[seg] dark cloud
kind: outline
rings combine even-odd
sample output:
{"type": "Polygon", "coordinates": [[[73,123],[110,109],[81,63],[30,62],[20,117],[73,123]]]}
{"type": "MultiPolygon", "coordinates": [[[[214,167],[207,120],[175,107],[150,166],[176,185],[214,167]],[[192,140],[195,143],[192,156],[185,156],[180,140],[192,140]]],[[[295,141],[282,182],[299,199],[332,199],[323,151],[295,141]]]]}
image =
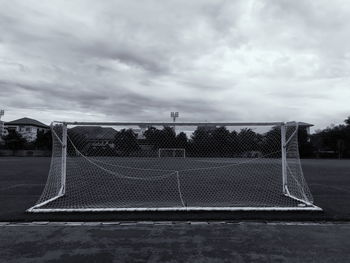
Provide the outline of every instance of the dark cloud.
{"type": "Polygon", "coordinates": [[[104,2],[94,1],[54,1],[39,3],[32,1],[4,1],[0,6],[0,106],[7,110],[7,120],[29,115],[47,122],[54,119],[88,120],[165,120],[173,109],[180,111],[182,120],[209,120],[254,121],[301,120],[313,123],[320,127],[332,122],[341,122],[348,114],[350,55],[348,41],[350,37],[350,5],[345,1],[257,1],[167,1],[160,3],[156,1],[137,2],[123,1],[104,2]]]}

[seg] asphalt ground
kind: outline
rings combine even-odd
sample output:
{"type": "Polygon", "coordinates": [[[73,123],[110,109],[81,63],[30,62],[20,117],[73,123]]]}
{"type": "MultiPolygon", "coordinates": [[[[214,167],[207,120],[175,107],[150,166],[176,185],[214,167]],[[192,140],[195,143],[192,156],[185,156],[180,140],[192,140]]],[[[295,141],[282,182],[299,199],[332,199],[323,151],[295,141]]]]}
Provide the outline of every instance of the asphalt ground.
{"type": "Polygon", "coordinates": [[[56,223],[31,225],[17,224],[0,225],[0,262],[12,263],[17,262],[72,262],[76,263],[83,262],[185,262],[316,262],[349,262],[350,254],[350,224],[304,224],[229,223],[213,222],[179,223],[164,222],[152,223],[129,223],[100,224],[92,223],[83,225],[75,223],[65,224],[56,223]]]}
{"type": "Polygon", "coordinates": [[[259,213],[216,212],[204,213],[182,212],[170,213],[166,212],[148,213],[143,212],[133,213],[65,213],[39,214],[25,213],[26,209],[32,206],[40,195],[46,181],[50,158],[0,158],[0,222],[0,250],[0,262],[120,262],[349,262],[350,254],[350,208],[350,160],[302,160],[305,175],[317,205],[323,208],[324,212],[310,213],[293,212],[259,213]]]}
{"type": "Polygon", "coordinates": [[[314,197],[315,203],[325,211],[321,212],[228,212],[224,211],[218,212],[130,212],[82,213],[47,213],[36,214],[24,212],[36,202],[42,191],[46,181],[49,168],[50,158],[4,157],[0,159],[0,221],[24,222],[33,221],[85,221],[156,220],[177,220],[181,221],[186,220],[232,220],[287,221],[348,221],[350,218],[350,160],[302,160],[302,164],[305,176],[308,184],[314,197]]]}

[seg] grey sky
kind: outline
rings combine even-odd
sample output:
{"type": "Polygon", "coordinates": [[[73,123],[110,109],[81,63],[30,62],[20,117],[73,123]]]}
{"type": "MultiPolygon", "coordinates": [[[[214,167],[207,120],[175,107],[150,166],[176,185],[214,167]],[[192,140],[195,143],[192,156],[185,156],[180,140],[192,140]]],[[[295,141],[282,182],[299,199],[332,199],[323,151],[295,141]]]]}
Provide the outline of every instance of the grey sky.
{"type": "Polygon", "coordinates": [[[48,123],[53,120],[106,121],[133,120],[169,120],[169,112],[174,110],[180,111],[182,121],[263,121],[298,120],[314,123],[318,129],[332,123],[341,123],[350,113],[350,44],[350,3],[346,1],[291,1],[287,0],[245,1],[98,1],[10,1],[0,0],[0,107],[7,111],[4,119],[9,120],[26,116],[35,118],[48,123]]]}

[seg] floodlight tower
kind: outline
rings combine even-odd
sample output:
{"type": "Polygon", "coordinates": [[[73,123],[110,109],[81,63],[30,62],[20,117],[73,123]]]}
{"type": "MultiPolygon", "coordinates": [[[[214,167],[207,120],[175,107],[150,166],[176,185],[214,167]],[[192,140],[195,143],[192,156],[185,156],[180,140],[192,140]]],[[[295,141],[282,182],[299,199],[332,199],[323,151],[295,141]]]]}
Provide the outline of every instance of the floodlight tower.
{"type": "Polygon", "coordinates": [[[175,135],[176,133],[176,124],[175,126],[176,118],[180,117],[179,116],[179,112],[171,112],[171,114],[170,115],[173,120],[174,124],[173,131],[174,129],[175,135]]]}
{"type": "Polygon", "coordinates": [[[179,116],[179,112],[171,112],[170,116],[173,118],[173,122],[175,123],[176,122],[176,118],[180,117],[179,116]]]}

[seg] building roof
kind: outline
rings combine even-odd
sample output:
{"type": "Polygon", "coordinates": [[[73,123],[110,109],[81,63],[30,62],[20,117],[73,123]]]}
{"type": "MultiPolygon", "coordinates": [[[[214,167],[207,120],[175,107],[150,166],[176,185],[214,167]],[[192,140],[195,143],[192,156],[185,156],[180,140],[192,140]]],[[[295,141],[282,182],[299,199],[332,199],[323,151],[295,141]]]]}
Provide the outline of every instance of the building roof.
{"type": "Polygon", "coordinates": [[[298,124],[299,126],[310,127],[315,126],[312,124],[303,122],[299,122],[298,124]]]}
{"type": "Polygon", "coordinates": [[[114,129],[109,127],[93,126],[77,126],[70,129],[70,130],[76,133],[84,135],[87,139],[94,140],[113,140],[118,132],[114,129]]]}
{"type": "MultiPolygon", "coordinates": [[[[297,122],[297,123],[299,127],[311,127],[315,125],[309,123],[303,122],[297,122]]],[[[290,124],[294,126],[296,123],[296,122],[286,122],[287,125],[290,124]]]]}
{"type": "Polygon", "coordinates": [[[5,125],[19,125],[34,126],[42,128],[49,128],[49,126],[41,122],[34,119],[29,118],[25,117],[26,118],[23,118],[8,122],[5,123],[5,125]]]}

